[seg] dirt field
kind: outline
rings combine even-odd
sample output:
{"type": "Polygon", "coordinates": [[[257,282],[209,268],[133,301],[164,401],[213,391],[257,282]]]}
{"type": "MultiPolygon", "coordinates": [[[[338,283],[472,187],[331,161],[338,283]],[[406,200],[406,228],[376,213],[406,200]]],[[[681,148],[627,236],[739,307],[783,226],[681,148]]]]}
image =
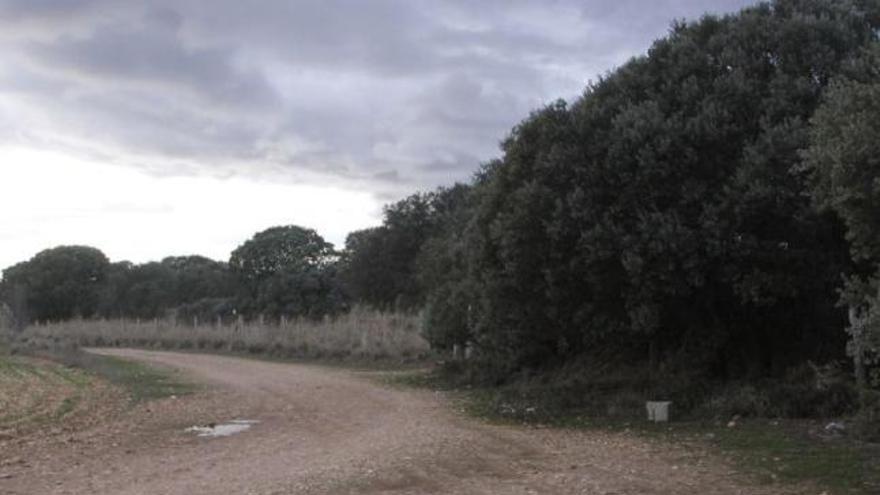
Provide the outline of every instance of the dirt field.
{"type": "Polygon", "coordinates": [[[754,486],[720,459],[622,434],[535,429],[488,425],[459,414],[445,398],[434,393],[385,387],[354,372],[313,366],[273,363],[227,357],[130,350],[101,350],[108,354],[176,368],[207,387],[194,395],[150,401],[80,431],[8,442],[0,453],[0,494],[354,494],[358,493],[557,494],[720,494],[821,493],[804,487],[783,490],[770,486],[754,486]],[[185,428],[233,420],[258,420],[250,430],[228,437],[202,438],[185,428]]]}

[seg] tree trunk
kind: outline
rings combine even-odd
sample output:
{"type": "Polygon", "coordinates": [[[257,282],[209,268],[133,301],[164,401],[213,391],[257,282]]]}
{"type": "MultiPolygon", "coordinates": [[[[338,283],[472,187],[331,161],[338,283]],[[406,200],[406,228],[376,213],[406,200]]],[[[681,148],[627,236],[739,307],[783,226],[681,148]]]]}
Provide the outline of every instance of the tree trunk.
{"type": "Polygon", "coordinates": [[[851,327],[852,349],[852,356],[856,381],[860,391],[866,390],[867,382],[866,369],[864,361],[864,337],[865,323],[863,318],[859,316],[858,308],[851,306],[848,309],[849,322],[851,327]]]}

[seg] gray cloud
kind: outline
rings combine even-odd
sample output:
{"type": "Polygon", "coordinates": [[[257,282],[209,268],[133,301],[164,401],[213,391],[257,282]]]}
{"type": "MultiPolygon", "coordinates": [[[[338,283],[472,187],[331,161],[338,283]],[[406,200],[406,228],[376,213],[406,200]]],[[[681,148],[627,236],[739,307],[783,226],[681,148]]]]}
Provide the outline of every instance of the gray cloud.
{"type": "Polygon", "coordinates": [[[652,39],[665,34],[672,19],[735,10],[751,2],[744,0],[587,1],[461,0],[438,2],[427,0],[335,0],[242,2],[238,0],[160,0],[146,3],[103,0],[0,0],[0,142],[59,148],[146,169],[157,174],[238,174],[366,187],[383,197],[467,178],[481,163],[497,154],[497,144],[514,124],[534,108],[559,97],[572,98],[593,78],[647,48],[652,39]]]}

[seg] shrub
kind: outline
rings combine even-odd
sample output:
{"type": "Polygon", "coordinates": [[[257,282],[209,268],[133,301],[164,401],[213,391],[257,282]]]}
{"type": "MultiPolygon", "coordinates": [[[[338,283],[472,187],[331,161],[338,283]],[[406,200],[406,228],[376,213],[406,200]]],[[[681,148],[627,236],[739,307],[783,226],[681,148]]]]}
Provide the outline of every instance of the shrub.
{"type": "Polygon", "coordinates": [[[829,377],[814,366],[804,365],[790,369],[782,379],[768,379],[755,383],[745,383],[731,384],[709,398],[703,407],[704,413],[724,417],[738,415],[744,417],[815,418],[828,418],[844,416],[854,413],[858,406],[858,393],[853,383],[842,374],[829,377]]]}

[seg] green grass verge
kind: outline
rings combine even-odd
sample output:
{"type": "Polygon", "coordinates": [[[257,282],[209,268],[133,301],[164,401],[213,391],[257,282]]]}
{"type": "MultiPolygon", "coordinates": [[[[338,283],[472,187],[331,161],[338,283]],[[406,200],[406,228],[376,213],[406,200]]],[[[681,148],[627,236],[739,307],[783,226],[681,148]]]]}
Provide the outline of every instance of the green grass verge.
{"type": "Polygon", "coordinates": [[[95,378],[102,379],[122,388],[133,403],[192,393],[196,389],[195,385],[184,380],[179,373],[169,369],[155,367],[134,361],[115,357],[91,354],[75,348],[57,348],[36,352],[34,357],[52,361],[60,365],[51,367],[38,367],[27,361],[24,357],[0,355],[0,373],[6,373],[47,375],[46,379],[62,380],[82,389],[90,386],[95,378]]]}
{"type": "Polygon", "coordinates": [[[876,464],[880,456],[880,446],[867,444],[844,438],[819,438],[809,433],[810,425],[796,422],[774,422],[757,420],[742,423],[734,428],[720,428],[703,425],[684,425],[681,429],[685,434],[695,431],[711,438],[710,443],[730,455],[738,465],[755,474],[759,480],[766,482],[797,482],[807,480],[812,481],[836,494],[868,494],[880,493],[880,465],[876,464]]]}
{"type": "Polygon", "coordinates": [[[468,414],[493,423],[528,425],[538,424],[557,427],[634,433],[652,440],[707,447],[730,459],[741,472],[752,476],[757,483],[778,483],[787,484],[812,483],[835,495],[866,495],[880,493],[880,445],[861,442],[848,437],[826,438],[815,434],[822,429],[822,423],[788,420],[779,421],[761,420],[737,421],[736,426],[728,428],[726,424],[712,421],[675,421],[660,425],[637,419],[612,419],[582,414],[577,411],[549,411],[540,404],[512,411],[505,408],[505,393],[500,389],[462,387],[448,376],[433,372],[417,371],[384,374],[382,381],[391,386],[426,388],[448,392],[458,408],[468,414]]]}
{"type": "Polygon", "coordinates": [[[187,382],[180,377],[178,373],[171,370],[157,368],[134,361],[115,357],[90,355],[79,365],[88,372],[123,388],[127,393],[130,399],[134,403],[174,396],[179,396],[191,393],[195,390],[195,385],[187,382]]]}

